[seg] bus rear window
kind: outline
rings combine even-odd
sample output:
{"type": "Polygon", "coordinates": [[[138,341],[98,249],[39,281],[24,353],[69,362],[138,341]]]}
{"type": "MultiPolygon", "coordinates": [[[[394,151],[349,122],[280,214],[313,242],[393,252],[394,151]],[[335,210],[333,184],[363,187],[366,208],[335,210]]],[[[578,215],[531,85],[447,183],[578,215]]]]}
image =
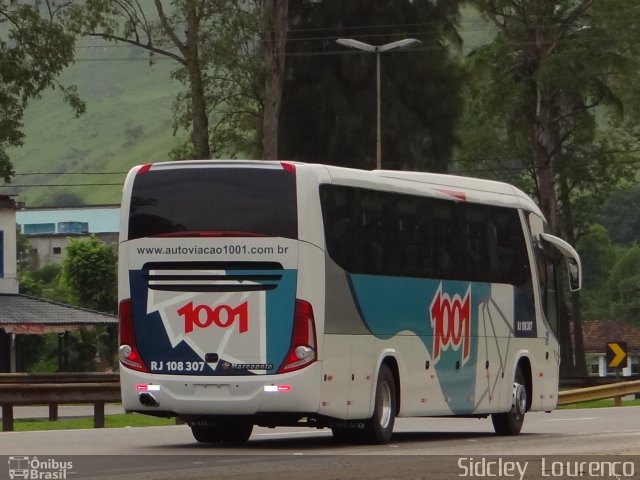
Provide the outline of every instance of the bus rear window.
{"type": "Polygon", "coordinates": [[[224,235],[297,238],[297,210],[295,176],[285,170],[262,168],[215,168],[153,169],[135,178],[129,215],[128,239],[157,236],[224,235]]]}

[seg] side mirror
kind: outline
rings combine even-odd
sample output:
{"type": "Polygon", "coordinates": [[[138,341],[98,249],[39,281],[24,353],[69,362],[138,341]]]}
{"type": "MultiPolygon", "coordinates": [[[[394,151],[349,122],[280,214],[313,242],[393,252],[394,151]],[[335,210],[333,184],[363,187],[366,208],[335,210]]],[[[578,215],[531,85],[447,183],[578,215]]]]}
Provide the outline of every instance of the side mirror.
{"type": "Polygon", "coordinates": [[[570,291],[574,292],[580,290],[582,285],[582,281],[581,262],[578,254],[574,248],[567,242],[553,235],[542,233],[541,238],[559,250],[566,259],[568,263],[569,283],[570,291]]]}
{"type": "Polygon", "coordinates": [[[580,264],[573,259],[567,257],[568,269],[569,281],[570,291],[577,291],[581,289],[581,269],[580,264]]]}

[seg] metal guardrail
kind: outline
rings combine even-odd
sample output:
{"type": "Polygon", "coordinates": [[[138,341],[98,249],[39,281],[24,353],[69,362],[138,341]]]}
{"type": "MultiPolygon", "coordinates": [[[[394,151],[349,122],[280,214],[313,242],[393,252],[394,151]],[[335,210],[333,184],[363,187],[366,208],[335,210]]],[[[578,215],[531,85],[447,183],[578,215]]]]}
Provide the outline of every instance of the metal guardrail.
{"type": "Polygon", "coordinates": [[[622,381],[610,384],[583,388],[572,389],[559,392],[559,398],[558,405],[565,405],[585,402],[588,401],[614,398],[614,402],[615,406],[621,406],[621,400],[623,396],[640,393],[640,380],[622,381]]]}
{"type": "Polygon", "coordinates": [[[14,406],[39,405],[49,405],[49,420],[58,420],[58,404],[94,404],[94,428],[104,428],[104,411],[105,403],[116,403],[121,402],[120,386],[118,374],[89,373],[33,374],[18,373],[16,374],[0,374],[0,405],[2,409],[2,419],[3,431],[14,431],[14,406]]]}
{"type": "Polygon", "coordinates": [[[602,377],[598,376],[560,377],[559,384],[561,389],[579,388],[590,387],[601,385],[606,385],[623,381],[627,381],[640,380],[640,375],[634,374],[631,376],[622,377],[618,376],[606,376],[602,377]]]}
{"type": "Polygon", "coordinates": [[[38,383],[102,383],[119,382],[119,373],[89,372],[64,372],[62,373],[0,373],[0,384],[15,383],[29,383],[31,384],[38,383]]]}

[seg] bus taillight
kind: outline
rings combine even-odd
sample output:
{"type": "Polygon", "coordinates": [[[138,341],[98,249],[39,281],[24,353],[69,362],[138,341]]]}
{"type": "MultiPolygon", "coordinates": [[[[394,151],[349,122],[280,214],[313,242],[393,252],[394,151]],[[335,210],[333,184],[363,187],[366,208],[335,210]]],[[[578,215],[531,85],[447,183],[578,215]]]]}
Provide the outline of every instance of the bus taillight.
{"type": "Polygon", "coordinates": [[[315,323],[312,306],[308,302],[297,299],[295,305],[295,309],[290,348],[282,364],[278,370],[278,373],[285,373],[298,370],[316,361],[317,357],[316,344],[315,323]]]}
{"type": "Polygon", "coordinates": [[[147,163],[140,166],[140,167],[136,173],[136,176],[139,176],[144,174],[150,171],[152,167],[152,165],[151,163],[147,163]]]}
{"type": "Polygon", "coordinates": [[[142,358],[137,350],[133,325],[133,319],[131,303],[131,298],[120,301],[118,314],[119,318],[119,358],[121,363],[128,368],[139,371],[147,372],[148,370],[142,358]]]}

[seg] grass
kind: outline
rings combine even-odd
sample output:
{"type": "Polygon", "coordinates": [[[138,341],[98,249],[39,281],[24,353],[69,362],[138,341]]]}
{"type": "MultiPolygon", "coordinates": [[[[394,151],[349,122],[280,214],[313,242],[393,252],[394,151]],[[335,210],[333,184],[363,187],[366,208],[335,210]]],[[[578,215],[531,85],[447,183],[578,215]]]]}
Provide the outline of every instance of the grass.
{"type": "MultiPolygon", "coordinates": [[[[93,417],[84,417],[80,418],[63,418],[56,421],[50,421],[47,419],[36,419],[14,420],[14,431],[62,430],[75,429],[89,429],[93,428],[93,417]]],[[[160,418],[144,415],[131,413],[125,414],[105,415],[105,428],[149,427],[150,426],[163,426],[176,425],[175,418],[160,418]]]]}
{"type": "MultiPolygon", "coordinates": [[[[610,398],[612,399],[607,399],[585,402],[574,404],[566,405],[558,407],[560,409],[569,409],[592,408],[601,408],[614,407],[614,399],[610,398]]],[[[622,406],[640,406],[640,399],[628,400],[623,399],[622,406]]]]}

